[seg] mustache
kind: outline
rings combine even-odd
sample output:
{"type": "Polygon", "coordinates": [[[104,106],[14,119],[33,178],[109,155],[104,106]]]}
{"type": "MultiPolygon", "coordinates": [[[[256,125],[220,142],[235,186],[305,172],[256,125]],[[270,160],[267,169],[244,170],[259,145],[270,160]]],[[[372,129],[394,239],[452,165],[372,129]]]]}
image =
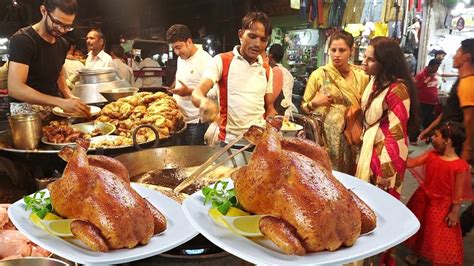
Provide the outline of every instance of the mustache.
{"type": "Polygon", "coordinates": [[[258,46],[250,46],[249,49],[256,49],[260,50],[262,49],[258,46]]]}

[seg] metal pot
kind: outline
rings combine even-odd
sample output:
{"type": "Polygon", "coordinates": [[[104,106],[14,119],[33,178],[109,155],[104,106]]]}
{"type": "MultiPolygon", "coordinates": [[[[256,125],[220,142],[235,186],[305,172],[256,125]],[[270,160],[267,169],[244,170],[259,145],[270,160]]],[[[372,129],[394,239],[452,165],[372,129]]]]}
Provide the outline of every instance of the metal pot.
{"type": "Polygon", "coordinates": [[[33,113],[29,113],[27,114],[23,114],[11,116],[8,118],[13,140],[13,146],[18,149],[33,150],[37,148],[42,135],[42,127],[41,118],[37,114],[33,113]]]}
{"type": "Polygon", "coordinates": [[[106,90],[118,88],[126,88],[130,87],[129,81],[121,80],[114,80],[114,81],[92,84],[78,84],[74,85],[72,92],[76,97],[78,97],[86,103],[89,104],[104,103],[108,103],[107,99],[102,96],[100,92],[106,90]]]}
{"type": "Polygon", "coordinates": [[[55,259],[50,258],[38,257],[24,257],[26,258],[21,258],[13,259],[5,261],[0,261],[0,266],[15,266],[19,265],[26,266],[68,266],[69,264],[63,261],[55,259]]]}
{"type": "MultiPolygon", "coordinates": [[[[193,167],[201,165],[210,157],[220,149],[220,147],[198,146],[170,146],[172,147],[157,148],[134,152],[120,155],[115,158],[123,163],[127,169],[130,176],[134,176],[154,170],[158,170],[181,167],[193,167]]],[[[250,155],[248,152],[241,155],[237,155],[234,161],[228,161],[225,165],[236,167],[245,165],[250,155]]],[[[228,156],[225,152],[218,160],[222,159],[228,156]]]]}
{"type": "Polygon", "coordinates": [[[88,68],[84,68],[78,71],[80,78],[80,84],[93,84],[109,82],[119,80],[116,69],[112,68],[104,68],[96,69],[88,68]]]}
{"type": "MultiPolygon", "coordinates": [[[[151,149],[120,155],[114,158],[119,160],[127,169],[131,178],[142,175],[147,172],[155,170],[184,168],[198,166],[204,163],[210,157],[220,149],[220,147],[198,146],[173,146],[171,147],[151,149]]],[[[222,262],[216,264],[226,264],[230,261],[234,262],[238,259],[230,255],[212,243],[200,234],[191,240],[171,250],[159,255],[145,260],[151,264],[156,264],[163,263],[166,257],[166,262],[170,262],[182,263],[185,258],[196,260],[205,264],[206,260],[210,260],[222,262]]],[[[226,166],[236,167],[245,165],[250,155],[247,151],[236,156],[235,160],[226,162],[226,166]]],[[[224,153],[218,160],[224,159],[228,154],[224,153]]]]}

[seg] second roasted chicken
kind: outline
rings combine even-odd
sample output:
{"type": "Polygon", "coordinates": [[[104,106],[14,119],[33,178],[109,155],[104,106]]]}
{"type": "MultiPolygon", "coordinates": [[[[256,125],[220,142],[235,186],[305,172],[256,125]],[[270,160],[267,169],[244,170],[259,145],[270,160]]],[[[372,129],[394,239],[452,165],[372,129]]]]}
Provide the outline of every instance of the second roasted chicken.
{"type": "Polygon", "coordinates": [[[69,161],[61,178],[48,186],[53,207],[56,213],[65,218],[76,219],[71,225],[71,232],[93,250],[104,252],[111,249],[132,248],[140,244],[147,244],[153,235],[166,230],[166,219],[161,213],[131,187],[127,170],[122,164],[115,159],[103,156],[87,156],[86,152],[89,142],[79,138],[75,151],[67,148],[60,152],[62,158],[69,161]]]}
{"type": "Polygon", "coordinates": [[[352,192],[343,186],[332,174],[329,158],[325,150],[313,142],[306,140],[294,138],[284,138],[279,135],[276,129],[268,124],[267,129],[258,139],[258,143],[248,165],[236,171],[233,176],[235,183],[235,192],[240,204],[245,210],[254,214],[270,214],[259,221],[262,233],[288,254],[304,255],[306,253],[326,250],[333,251],[342,246],[352,246],[360,234],[373,230],[376,225],[376,217],[373,211],[360,199],[352,192]]]}

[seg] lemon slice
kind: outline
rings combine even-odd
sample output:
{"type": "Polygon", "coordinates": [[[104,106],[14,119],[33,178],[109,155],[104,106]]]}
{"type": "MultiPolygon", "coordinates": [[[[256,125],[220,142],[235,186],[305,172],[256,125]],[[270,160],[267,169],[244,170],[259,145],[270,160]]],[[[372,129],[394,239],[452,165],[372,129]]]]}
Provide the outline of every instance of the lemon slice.
{"type": "MultiPolygon", "coordinates": [[[[29,218],[35,226],[41,229],[45,230],[45,229],[41,222],[43,220],[35,213],[31,213],[29,217],[29,218]]],[[[48,212],[43,219],[48,221],[53,220],[58,220],[63,219],[63,218],[52,213],[48,212]]]]}
{"type": "Polygon", "coordinates": [[[211,208],[210,210],[209,208],[208,214],[216,224],[221,225],[219,226],[227,227],[226,223],[225,222],[222,218],[224,215],[223,215],[215,208],[211,208]]]}
{"type": "MultiPolygon", "coordinates": [[[[219,225],[227,228],[227,224],[225,222],[222,218],[224,215],[220,213],[218,209],[216,208],[210,208],[208,212],[209,216],[212,218],[215,223],[219,225]]],[[[232,207],[230,207],[226,215],[227,216],[245,216],[250,215],[250,214],[238,208],[232,207]]]]}
{"type": "Polygon", "coordinates": [[[43,226],[45,230],[54,235],[61,237],[72,237],[74,236],[71,231],[71,223],[76,219],[64,219],[60,220],[50,220],[52,221],[42,220],[40,221],[43,226]]]}
{"type": "Polygon", "coordinates": [[[227,227],[235,233],[243,236],[250,237],[259,237],[263,236],[263,235],[259,228],[259,223],[260,219],[268,215],[251,215],[247,216],[237,216],[233,217],[229,216],[222,216],[222,220],[226,223],[227,227]]]}
{"type": "Polygon", "coordinates": [[[232,207],[230,207],[226,215],[227,216],[246,216],[250,215],[250,214],[238,208],[232,207]]]}

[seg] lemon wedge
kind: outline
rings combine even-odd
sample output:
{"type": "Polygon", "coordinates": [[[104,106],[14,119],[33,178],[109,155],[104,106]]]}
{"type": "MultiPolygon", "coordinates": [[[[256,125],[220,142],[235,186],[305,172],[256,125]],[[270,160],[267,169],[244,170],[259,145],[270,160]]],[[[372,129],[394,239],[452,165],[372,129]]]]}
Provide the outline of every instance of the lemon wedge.
{"type": "Polygon", "coordinates": [[[221,225],[219,226],[227,227],[226,223],[225,222],[222,218],[224,215],[223,215],[215,208],[211,208],[210,210],[209,208],[208,214],[216,224],[221,225]]]}
{"type": "Polygon", "coordinates": [[[219,225],[227,228],[237,234],[248,237],[258,237],[263,236],[259,228],[259,222],[261,218],[268,215],[252,215],[240,209],[233,207],[231,207],[226,215],[222,215],[217,208],[213,208],[209,209],[208,213],[215,223],[219,225]]]}
{"type": "Polygon", "coordinates": [[[227,216],[246,216],[250,215],[250,214],[238,208],[232,207],[230,207],[226,215],[227,216]]]}
{"type": "MultiPolygon", "coordinates": [[[[45,230],[45,229],[41,222],[43,220],[35,213],[31,213],[29,217],[29,218],[35,226],[41,229],[45,230]]],[[[58,220],[63,219],[63,218],[52,213],[48,212],[43,219],[48,221],[53,220],[58,220]]]]}
{"type": "Polygon", "coordinates": [[[40,221],[43,226],[45,230],[54,235],[61,237],[72,237],[74,236],[71,231],[71,223],[76,219],[63,219],[59,220],[50,220],[52,221],[42,220],[40,221]]]}
{"type": "MultiPolygon", "coordinates": [[[[227,228],[227,225],[222,218],[224,215],[220,213],[218,209],[216,208],[210,208],[208,212],[209,216],[212,218],[215,223],[219,225],[227,228]]],[[[232,207],[230,207],[226,215],[227,216],[245,216],[250,215],[250,214],[238,208],[232,207]]]]}
{"type": "Polygon", "coordinates": [[[227,225],[227,227],[235,233],[243,236],[250,237],[259,237],[263,236],[262,232],[260,231],[259,226],[260,219],[268,215],[251,215],[247,216],[237,216],[233,217],[229,216],[223,216],[222,218],[227,225]]]}

